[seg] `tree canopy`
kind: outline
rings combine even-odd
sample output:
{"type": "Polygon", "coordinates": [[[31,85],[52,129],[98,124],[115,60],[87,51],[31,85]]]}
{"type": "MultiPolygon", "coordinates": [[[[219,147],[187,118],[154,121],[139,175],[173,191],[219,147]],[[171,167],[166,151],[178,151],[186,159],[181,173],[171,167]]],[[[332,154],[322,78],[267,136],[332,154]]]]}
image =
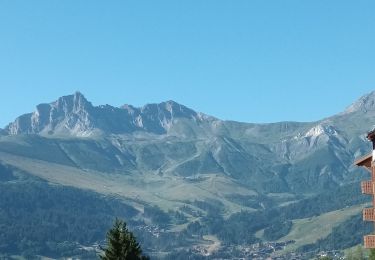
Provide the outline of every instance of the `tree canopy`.
{"type": "Polygon", "coordinates": [[[100,259],[105,260],[129,260],[150,259],[146,256],[143,256],[141,248],[135,237],[131,231],[129,231],[124,221],[116,219],[113,226],[107,233],[107,248],[104,249],[104,255],[100,255],[100,259]]]}

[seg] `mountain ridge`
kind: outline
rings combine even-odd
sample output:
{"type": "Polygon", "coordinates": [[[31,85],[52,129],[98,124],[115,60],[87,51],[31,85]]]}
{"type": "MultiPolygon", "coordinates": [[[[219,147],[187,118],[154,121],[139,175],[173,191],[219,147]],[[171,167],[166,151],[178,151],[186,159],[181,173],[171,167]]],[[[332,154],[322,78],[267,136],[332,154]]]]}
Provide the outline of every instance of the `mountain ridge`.
{"type": "Polygon", "coordinates": [[[55,101],[50,103],[43,103],[36,106],[36,111],[21,115],[3,129],[0,129],[0,133],[6,133],[11,135],[22,134],[59,134],[86,137],[101,132],[118,134],[123,133],[130,133],[138,131],[142,131],[157,134],[166,134],[173,123],[173,120],[180,119],[195,120],[197,123],[205,121],[229,122],[267,127],[273,125],[285,124],[285,127],[292,124],[311,124],[321,122],[327,123],[333,118],[338,116],[356,113],[367,113],[375,110],[375,91],[369,93],[361,97],[342,112],[328,117],[324,119],[310,122],[287,121],[264,123],[239,122],[231,120],[222,120],[206,114],[194,110],[172,100],[156,103],[147,104],[141,107],[137,107],[126,104],[119,107],[115,107],[110,105],[104,105],[94,106],[85,98],[83,94],[77,91],[72,95],[62,96],[55,101]]]}
{"type": "Polygon", "coordinates": [[[356,101],[348,107],[345,109],[343,113],[351,113],[361,111],[366,113],[367,111],[375,109],[375,91],[373,91],[369,93],[362,96],[356,101]]]}
{"type": "Polygon", "coordinates": [[[118,108],[108,105],[93,106],[79,91],[71,95],[60,97],[57,101],[46,104],[40,104],[36,106],[36,111],[19,116],[14,122],[5,127],[5,131],[10,135],[25,134],[47,134],[51,135],[55,133],[75,136],[89,136],[99,132],[113,133],[118,134],[139,131],[144,131],[159,134],[167,133],[174,119],[179,118],[184,118],[199,121],[205,120],[212,117],[207,116],[202,113],[198,113],[189,108],[172,101],[168,101],[157,104],[148,104],[140,108],[129,105],[124,105],[118,108]]]}
{"type": "MultiPolygon", "coordinates": [[[[314,122],[284,122],[263,124],[245,123],[221,120],[190,109],[173,101],[168,101],[157,104],[148,104],[139,108],[129,105],[124,105],[118,108],[107,105],[93,106],[79,91],[74,94],[61,97],[56,102],[38,105],[36,111],[19,117],[4,130],[12,137],[21,134],[34,134],[50,137],[89,137],[93,140],[104,140],[102,146],[111,147],[109,152],[100,147],[97,153],[103,153],[112,164],[102,163],[117,171],[157,172],[169,175],[188,176],[203,174],[220,173],[248,183],[252,187],[256,187],[259,181],[264,182],[264,188],[270,182],[281,186],[281,190],[293,190],[299,187],[291,184],[297,179],[308,182],[308,190],[327,185],[338,185],[351,179],[351,162],[354,156],[362,155],[368,145],[363,135],[370,126],[368,120],[375,116],[375,92],[365,95],[350,106],[350,112],[342,113],[314,122]],[[323,154],[327,155],[317,165],[305,166],[307,157],[318,158],[323,154]],[[262,161],[273,158],[272,169],[262,166],[262,161]],[[148,155],[139,154],[138,149],[145,149],[148,155]],[[285,173],[279,174],[277,169],[284,169],[285,173]],[[364,105],[369,108],[365,112],[361,109],[364,105]],[[349,122],[356,122],[355,128],[349,122]],[[176,153],[180,148],[184,153],[176,153]],[[175,157],[174,153],[179,154],[180,158],[175,157]],[[306,180],[314,176],[310,181],[306,180]]],[[[88,167],[88,158],[76,158],[68,159],[83,168],[88,167]]],[[[60,144],[67,147],[61,149],[67,154],[75,154],[67,144],[60,144]]],[[[84,143],[85,149],[93,149],[97,144],[84,143]]],[[[41,140],[37,142],[49,142],[41,140]]]]}

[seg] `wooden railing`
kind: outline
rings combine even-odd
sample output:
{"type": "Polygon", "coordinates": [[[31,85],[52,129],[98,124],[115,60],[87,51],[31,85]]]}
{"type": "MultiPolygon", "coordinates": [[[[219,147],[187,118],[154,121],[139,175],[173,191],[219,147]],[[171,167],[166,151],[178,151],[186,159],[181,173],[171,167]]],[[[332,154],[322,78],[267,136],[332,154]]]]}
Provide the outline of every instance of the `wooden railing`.
{"type": "Polygon", "coordinates": [[[361,189],[363,194],[370,194],[368,195],[374,194],[373,182],[371,181],[364,181],[362,182],[361,183],[361,189]]]}
{"type": "Polygon", "coordinates": [[[375,209],[373,208],[366,208],[364,209],[363,210],[363,220],[366,221],[375,221],[375,209]]]}
{"type": "Polygon", "coordinates": [[[375,248],[375,235],[366,235],[368,236],[364,236],[364,247],[368,249],[375,248]]]}

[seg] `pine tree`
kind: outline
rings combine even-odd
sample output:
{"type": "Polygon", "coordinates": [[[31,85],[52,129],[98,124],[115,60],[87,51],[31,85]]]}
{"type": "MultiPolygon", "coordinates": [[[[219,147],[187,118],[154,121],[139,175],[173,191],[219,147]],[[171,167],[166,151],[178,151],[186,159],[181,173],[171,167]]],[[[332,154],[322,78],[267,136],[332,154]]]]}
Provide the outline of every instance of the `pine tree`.
{"type": "Polygon", "coordinates": [[[148,259],[148,257],[142,256],[142,251],[140,246],[138,242],[137,242],[133,233],[128,230],[125,222],[118,219],[116,219],[112,228],[108,231],[107,236],[107,247],[104,251],[104,255],[100,256],[100,259],[105,260],[133,260],[148,259]]]}

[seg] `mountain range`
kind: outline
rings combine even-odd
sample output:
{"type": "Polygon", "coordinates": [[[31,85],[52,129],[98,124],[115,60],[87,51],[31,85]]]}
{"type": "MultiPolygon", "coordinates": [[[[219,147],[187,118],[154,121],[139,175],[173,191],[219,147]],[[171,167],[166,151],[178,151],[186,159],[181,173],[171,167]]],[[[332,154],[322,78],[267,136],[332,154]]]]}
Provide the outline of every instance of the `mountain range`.
{"type": "MultiPolygon", "coordinates": [[[[315,122],[286,122],[259,124],[220,120],[172,101],[146,105],[140,108],[129,105],[114,107],[109,105],[93,106],[81,93],[77,92],[72,95],[64,96],[51,103],[37,105],[34,112],[22,115],[0,131],[0,163],[6,169],[11,169],[19,181],[25,181],[26,176],[53,186],[58,185],[117,199],[137,212],[133,217],[147,226],[163,226],[161,222],[154,219],[152,214],[179,214],[184,221],[169,222],[165,232],[182,232],[190,225],[197,222],[204,227],[204,220],[212,210],[223,217],[223,221],[242,212],[254,213],[273,208],[281,208],[355,183],[364,177],[364,172],[353,166],[354,159],[369,152],[370,146],[365,134],[375,124],[375,92],[365,95],[341,113],[315,122]],[[155,210],[149,217],[147,213],[150,208],[155,210]]],[[[211,242],[201,236],[195,243],[205,246],[211,242]]],[[[332,228],[354,215],[352,214],[331,224],[332,228]]],[[[206,235],[220,237],[217,233],[206,231],[206,235]]],[[[156,247],[150,245],[149,251],[161,251],[156,247]]],[[[265,238],[258,233],[250,234],[260,239],[265,238]]],[[[15,182],[15,178],[7,178],[5,182],[15,182]]],[[[180,248],[192,246],[188,243],[180,248]]]]}

